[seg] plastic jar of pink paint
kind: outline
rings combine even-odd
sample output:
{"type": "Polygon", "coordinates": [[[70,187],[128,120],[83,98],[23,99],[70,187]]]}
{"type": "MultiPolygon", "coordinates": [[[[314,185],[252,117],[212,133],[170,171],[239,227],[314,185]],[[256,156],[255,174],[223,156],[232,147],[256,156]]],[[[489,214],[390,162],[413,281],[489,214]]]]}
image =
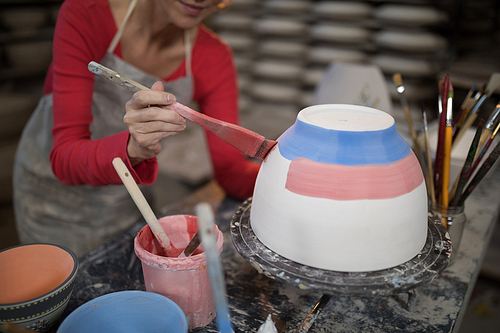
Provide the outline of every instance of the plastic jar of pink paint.
{"type": "MultiPolygon", "coordinates": [[[[215,318],[215,308],[207,268],[206,256],[202,251],[203,243],[190,257],[184,258],[158,256],[158,244],[147,224],[137,235],[134,241],[134,247],[137,257],[141,260],[146,291],[153,292],[166,296],[177,304],[183,311],[187,317],[189,329],[206,326],[215,318]]],[[[188,215],[176,215],[160,218],[159,222],[175,248],[181,249],[185,248],[198,229],[197,217],[188,215]]],[[[223,233],[215,226],[217,246],[220,254],[223,248],[223,233]]]]}

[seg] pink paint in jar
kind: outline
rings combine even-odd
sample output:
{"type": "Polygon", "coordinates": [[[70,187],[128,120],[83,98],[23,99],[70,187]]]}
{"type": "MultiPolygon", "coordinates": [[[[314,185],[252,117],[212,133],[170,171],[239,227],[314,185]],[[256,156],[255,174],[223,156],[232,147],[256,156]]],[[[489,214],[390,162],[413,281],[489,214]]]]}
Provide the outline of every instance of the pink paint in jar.
{"type": "MultiPolygon", "coordinates": [[[[146,291],[153,292],[166,296],[177,304],[183,311],[187,318],[189,329],[206,326],[215,318],[215,307],[207,269],[207,264],[205,254],[202,250],[203,244],[188,258],[166,257],[158,255],[159,245],[147,224],[137,235],[134,241],[134,247],[137,257],[141,260],[146,291]]],[[[160,218],[159,222],[175,248],[181,249],[185,248],[198,229],[197,217],[188,215],[174,215],[160,218]]],[[[217,247],[220,255],[223,248],[223,234],[215,224],[217,247]]]]}

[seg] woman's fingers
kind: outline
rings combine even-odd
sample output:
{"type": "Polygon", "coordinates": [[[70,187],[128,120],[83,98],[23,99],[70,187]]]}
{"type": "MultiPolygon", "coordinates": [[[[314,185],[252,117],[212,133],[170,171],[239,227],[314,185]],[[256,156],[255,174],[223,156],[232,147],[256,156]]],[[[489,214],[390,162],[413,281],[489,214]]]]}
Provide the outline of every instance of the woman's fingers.
{"type": "MultiPolygon", "coordinates": [[[[127,106],[133,109],[139,109],[144,108],[151,105],[156,105],[160,106],[169,105],[175,102],[175,95],[161,91],[155,90],[142,90],[137,92],[133,95],[132,99],[127,102],[127,106]]],[[[152,86],[155,87],[156,83],[152,86]]]]}
{"type": "Polygon", "coordinates": [[[136,92],[131,99],[126,104],[126,113],[124,117],[124,123],[128,128],[130,133],[130,137],[128,146],[129,158],[139,161],[154,157],[161,151],[161,145],[160,141],[164,138],[174,135],[185,129],[186,126],[184,118],[174,111],[164,108],[164,106],[175,102],[175,96],[169,93],[164,92],[164,88],[162,83],[159,81],[152,85],[152,89],[136,92]]]}

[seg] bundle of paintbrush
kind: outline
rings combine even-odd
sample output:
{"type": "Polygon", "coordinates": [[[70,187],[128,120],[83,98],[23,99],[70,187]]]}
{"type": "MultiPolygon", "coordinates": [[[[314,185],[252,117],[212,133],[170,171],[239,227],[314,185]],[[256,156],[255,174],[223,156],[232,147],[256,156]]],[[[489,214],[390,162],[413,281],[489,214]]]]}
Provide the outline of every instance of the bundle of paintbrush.
{"type": "Polygon", "coordinates": [[[445,75],[444,80],[439,82],[438,123],[438,139],[433,163],[431,153],[429,137],[429,130],[425,108],[422,103],[423,135],[423,147],[421,148],[411,118],[408,103],[404,95],[404,86],[400,74],[395,74],[393,78],[398,92],[399,92],[414,145],[414,150],[421,163],[426,180],[428,193],[432,204],[439,204],[443,207],[463,205],[466,199],[488,172],[500,154],[500,142],[488,155],[487,153],[500,127],[500,103],[494,108],[486,122],[478,117],[479,111],[485,100],[489,98],[500,86],[500,73],[493,73],[485,87],[479,89],[475,86],[471,88],[458,110],[454,110],[453,103],[454,93],[449,75],[445,75]],[[460,173],[456,179],[450,179],[451,157],[452,151],[470,128],[477,123],[477,129],[460,173]]]}

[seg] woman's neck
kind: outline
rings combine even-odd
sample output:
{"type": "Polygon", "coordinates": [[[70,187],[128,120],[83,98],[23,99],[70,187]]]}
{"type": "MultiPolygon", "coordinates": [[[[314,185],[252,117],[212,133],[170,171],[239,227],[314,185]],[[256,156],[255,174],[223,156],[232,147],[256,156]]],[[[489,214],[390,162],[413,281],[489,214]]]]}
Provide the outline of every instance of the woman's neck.
{"type": "MultiPolygon", "coordinates": [[[[180,65],[185,57],[185,44],[184,37],[185,31],[172,23],[166,15],[161,15],[161,11],[156,9],[154,1],[140,0],[137,4],[125,27],[123,35],[121,39],[121,46],[122,56],[124,60],[146,72],[159,77],[165,78],[171,75],[180,65]]],[[[197,26],[188,32],[191,40],[192,45],[196,37],[197,26]]]]}

